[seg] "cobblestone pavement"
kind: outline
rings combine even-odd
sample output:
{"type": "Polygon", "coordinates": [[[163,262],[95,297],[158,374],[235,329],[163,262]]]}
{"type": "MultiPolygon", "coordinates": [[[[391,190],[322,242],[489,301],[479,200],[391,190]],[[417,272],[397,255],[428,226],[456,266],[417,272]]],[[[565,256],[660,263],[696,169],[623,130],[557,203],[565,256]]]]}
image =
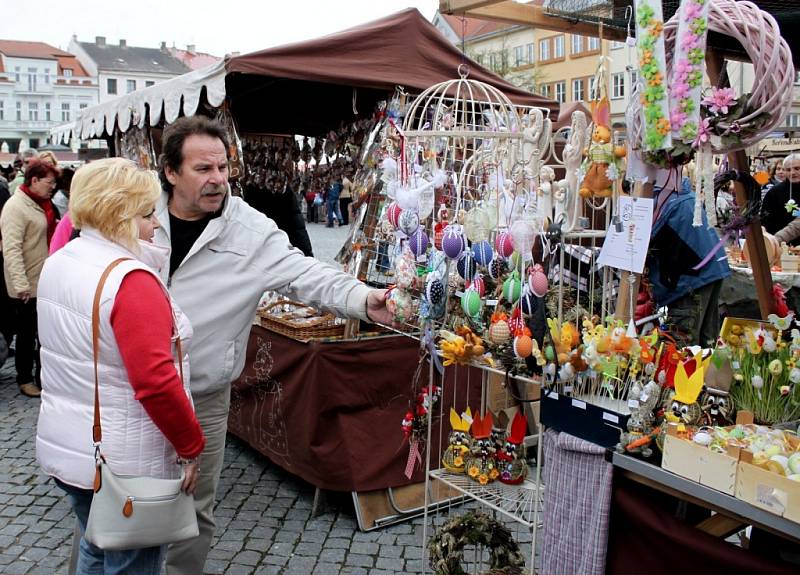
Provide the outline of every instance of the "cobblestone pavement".
{"type": "MultiPolygon", "coordinates": [[[[312,486],[285,472],[235,438],[229,436],[217,504],[218,529],[206,566],[206,572],[216,574],[239,574],[326,575],[330,574],[383,575],[421,572],[422,518],[365,533],[358,530],[350,494],[334,494],[322,514],[312,518],[314,491],[312,486]]],[[[22,397],[14,383],[12,359],[0,371],[0,574],[42,574],[65,573],[70,551],[74,519],[63,492],[41,473],[35,459],[35,430],[40,400],[22,397]]],[[[324,259],[330,261],[346,235],[346,230],[311,224],[309,228],[315,250],[324,259]]],[[[513,527],[520,543],[530,542],[530,534],[513,527]]]]}

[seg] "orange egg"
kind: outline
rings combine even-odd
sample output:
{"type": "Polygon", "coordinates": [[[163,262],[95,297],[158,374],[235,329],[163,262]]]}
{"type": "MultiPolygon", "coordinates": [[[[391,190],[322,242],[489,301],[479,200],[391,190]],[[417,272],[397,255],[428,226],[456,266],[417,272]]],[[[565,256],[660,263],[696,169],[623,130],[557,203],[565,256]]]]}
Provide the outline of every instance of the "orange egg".
{"type": "Polygon", "coordinates": [[[525,358],[529,357],[532,353],[533,346],[533,342],[531,338],[527,335],[519,335],[514,340],[514,352],[516,356],[521,358],[525,358]]]}

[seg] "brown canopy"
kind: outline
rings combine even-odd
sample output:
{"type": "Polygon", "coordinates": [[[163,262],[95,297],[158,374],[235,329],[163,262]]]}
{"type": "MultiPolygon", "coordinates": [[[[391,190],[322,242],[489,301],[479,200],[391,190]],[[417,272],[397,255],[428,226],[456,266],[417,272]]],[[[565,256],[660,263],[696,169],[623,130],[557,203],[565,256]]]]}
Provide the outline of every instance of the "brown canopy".
{"type": "Polygon", "coordinates": [[[281,132],[314,134],[337,126],[341,120],[353,116],[354,105],[361,114],[370,113],[373,103],[384,98],[398,85],[410,92],[418,92],[434,84],[457,77],[459,64],[469,65],[469,77],[496,86],[516,104],[550,108],[552,119],[558,115],[558,103],[516,87],[467,58],[438,32],[417,10],[412,8],[338,33],[305,42],[276,47],[232,58],[227,63],[227,91],[234,114],[247,131],[281,132]],[[303,132],[287,123],[297,114],[303,119],[303,132]]]}

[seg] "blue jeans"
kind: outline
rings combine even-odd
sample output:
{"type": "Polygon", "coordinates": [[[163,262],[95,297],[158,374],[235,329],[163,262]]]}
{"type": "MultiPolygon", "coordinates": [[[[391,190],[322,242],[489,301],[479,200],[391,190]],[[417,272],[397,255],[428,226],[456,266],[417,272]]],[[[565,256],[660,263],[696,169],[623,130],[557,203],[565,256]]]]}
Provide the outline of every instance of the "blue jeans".
{"type": "Polygon", "coordinates": [[[335,216],[339,224],[343,223],[342,213],[341,212],[339,198],[333,198],[329,196],[327,202],[327,224],[332,226],[333,222],[333,217],[335,216]]]}
{"type": "MultiPolygon", "coordinates": [[[[76,571],[77,575],[159,575],[165,554],[166,545],[157,547],[119,551],[105,551],[88,542],[81,535],[79,553],[76,571]]],[[[67,493],[81,528],[81,533],[85,532],[94,491],[78,488],[54,479],[58,486],[67,493]]]]}

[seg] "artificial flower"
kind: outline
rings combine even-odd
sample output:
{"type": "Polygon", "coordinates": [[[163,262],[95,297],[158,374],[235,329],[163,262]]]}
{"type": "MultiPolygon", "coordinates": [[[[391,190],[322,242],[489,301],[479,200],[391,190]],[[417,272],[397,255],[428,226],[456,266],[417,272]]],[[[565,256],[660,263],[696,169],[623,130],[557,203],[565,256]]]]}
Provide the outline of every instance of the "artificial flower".
{"type": "Polygon", "coordinates": [[[488,484],[489,480],[488,476],[485,474],[481,474],[478,479],[478,480],[481,485],[485,485],[488,484]]]}
{"type": "Polygon", "coordinates": [[[656,128],[661,134],[665,135],[669,133],[671,129],[669,120],[665,118],[660,118],[656,124],[656,128]]]}
{"type": "Polygon", "coordinates": [[[645,138],[645,143],[647,148],[652,149],[656,149],[660,147],[665,138],[665,136],[658,132],[655,128],[652,128],[647,130],[645,138]]]}
{"type": "Polygon", "coordinates": [[[641,27],[646,27],[649,22],[654,15],[654,11],[652,7],[646,4],[643,4],[638,7],[638,22],[641,27]]]}
{"type": "Polygon", "coordinates": [[[705,54],[703,50],[699,47],[688,51],[687,57],[689,61],[693,64],[698,64],[704,60],[705,54]]]}
{"type": "Polygon", "coordinates": [[[785,208],[787,212],[791,214],[792,213],[796,210],[798,209],[798,205],[794,199],[790,199],[785,205],[785,208]]]}
{"type": "Polygon", "coordinates": [[[707,29],[707,23],[703,18],[699,18],[691,22],[689,28],[699,37],[704,34],[707,29]]]}
{"type": "Polygon", "coordinates": [[[479,468],[475,466],[473,466],[469,468],[468,473],[470,477],[474,478],[478,477],[479,473],[479,468]]]}
{"type": "Polygon", "coordinates": [[[464,464],[463,457],[459,456],[458,456],[454,458],[453,462],[456,467],[460,467],[464,464]]]}
{"type": "Polygon", "coordinates": [[[721,88],[713,87],[712,90],[711,95],[704,98],[702,103],[708,105],[710,112],[715,115],[723,114],[724,115],[728,114],[729,108],[736,100],[734,92],[732,88],[721,88]]]}
{"type": "Polygon", "coordinates": [[[790,370],[789,375],[789,379],[791,383],[795,384],[800,383],[800,368],[796,367],[794,367],[790,370]]]}
{"type": "Polygon", "coordinates": [[[791,390],[790,386],[786,385],[780,387],[780,392],[781,396],[788,396],[791,390]]]}
{"type": "Polygon", "coordinates": [[[686,114],[691,114],[696,109],[694,100],[690,98],[685,98],[680,103],[681,107],[686,114]]]}
{"type": "Polygon", "coordinates": [[[686,142],[694,141],[697,135],[697,123],[693,122],[686,122],[680,129],[681,139],[686,142]]]}
{"type": "Polygon", "coordinates": [[[661,107],[657,105],[646,105],[644,111],[646,121],[651,124],[654,124],[662,117],[663,113],[661,107]]]}
{"type": "Polygon", "coordinates": [[[663,79],[661,72],[656,72],[652,77],[648,79],[648,84],[652,86],[655,86],[662,83],[663,79]]]}
{"type": "Polygon", "coordinates": [[[499,473],[498,470],[493,468],[490,472],[489,475],[490,479],[494,480],[498,477],[499,473]]]}
{"type": "Polygon", "coordinates": [[[648,64],[652,62],[653,56],[652,51],[648,50],[644,50],[641,56],[640,60],[640,64],[644,65],[648,64]]]}
{"type": "Polygon", "coordinates": [[[670,89],[671,95],[674,99],[681,99],[689,97],[690,89],[688,83],[679,81],[675,81],[670,89]]]}
{"type": "Polygon", "coordinates": [[[702,14],[702,5],[698,4],[694,2],[688,2],[685,6],[683,16],[687,21],[692,20],[701,16],[702,14]]]}
{"type": "Polygon", "coordinates": [[[752,376],[751,381],[752,386],[756,389],[760,389],[762,388],[764,384],[763,379],[760,375],[756,375],[752,376]]]}
{"type": "Polygon", "coordinates": [[[770,372],[773,376],[778,376],[782,373],[783,367],[782,362],[778,359],[774,359],[769,363],[768,368],[770,372]]]}
{"type": "Polygon", "coordinates": [[[687,52],[699,47],[700,39],[698,35],[687,29],[682,38],[682,46],[683,50],[687,52]]]}
{"type": "MultiPolygon", "coordinates": [[[[701,120],[698,126],[696,138],[694,140],[693,144],[692,144],[694,148],[698,148],[703,145],[709,142],[711,134],[710,120],[707,117],[701,120]]],[[[732,340],[734,336],[738,339],[739,336],[733,334],[730,339],[732,340]]]]}
{"type": "Polygon", "coordinates": [[[702,72],[699,70],[694,70],[687,75],[687,81],[690,86],[694,88],[701,85],[702,81],[702,72]]]}
{"type": "Polygon", "coordinates": [[[656,36],[658,36],[662,33],[664,25],[663,21],[651,19],[649,28],[651,33],[656,36]]]}

